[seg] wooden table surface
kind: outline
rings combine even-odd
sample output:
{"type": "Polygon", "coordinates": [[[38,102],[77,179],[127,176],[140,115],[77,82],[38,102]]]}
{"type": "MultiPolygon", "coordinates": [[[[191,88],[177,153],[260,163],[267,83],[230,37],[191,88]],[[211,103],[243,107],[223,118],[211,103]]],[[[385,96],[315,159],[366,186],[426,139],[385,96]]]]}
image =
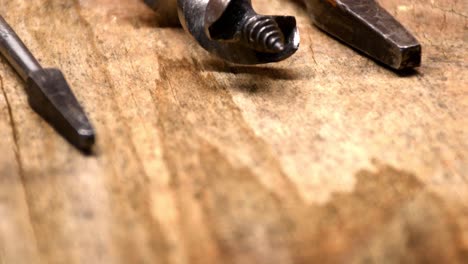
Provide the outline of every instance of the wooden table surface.
{"type": "Polygon", "coordinates": [[[464,0],[380,0],[381,4],[402,22],[423,43],[423,66],[412,74],[399,75],[380,66],[327,36],[313,26],[299,5],[287,0],[254,0],[257,11],[297,15],[301,35],[301,48],[293,57],[281,63],[255,67],[232,66],[209,56],[182,29],[158,27],[158,17],[138,0],[0,0],[1,12],[44,65],[60,67],[97,128],[98,138],[94,156],[84,156],[67,143],[28,106],[23,84],[2,58],[0,64],[0,263],[237,263],[277,264],[342,263],[468,263],[468,2],[464,0]]]}

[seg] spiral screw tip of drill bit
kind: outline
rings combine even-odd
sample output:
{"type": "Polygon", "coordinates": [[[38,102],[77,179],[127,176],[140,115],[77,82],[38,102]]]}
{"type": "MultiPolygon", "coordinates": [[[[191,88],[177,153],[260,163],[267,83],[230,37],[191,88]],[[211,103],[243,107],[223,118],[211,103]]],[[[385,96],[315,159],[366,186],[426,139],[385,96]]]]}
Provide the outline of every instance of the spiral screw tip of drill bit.
{"type": "Polygon", "coordinates": [[[242,28],[242,38],[245,43],[250,46],[257,50],[262,52],[273,53],[277,53],[283,51],[285,48],[285,39],[283,34],[281,30],[275,20],[272,17],[255,15],[246,20],[242,28]]]}
{"type": "Polygon", "coordinates": [[[285,46],[283,42],[280,40],[275,41],[272,45],[271,44],[270,50],[276,53],[276,52],[280,52],[284,50],[285,46]]]}

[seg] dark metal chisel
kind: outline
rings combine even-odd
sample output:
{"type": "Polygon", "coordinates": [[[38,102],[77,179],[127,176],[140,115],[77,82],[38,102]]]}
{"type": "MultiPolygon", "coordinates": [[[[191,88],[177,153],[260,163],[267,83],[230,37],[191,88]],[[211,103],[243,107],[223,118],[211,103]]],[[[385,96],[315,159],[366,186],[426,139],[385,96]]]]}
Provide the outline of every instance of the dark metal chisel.
{"type": "Polygon", "coordinates": [[[23,80],[27,83],[26,90],[30,106],[65,138],[72,144],[79,149],[83,151],[89,151],[93,146],[95,139],[95,132],[85,113],[75,97],[61,71],[54,68],[42,68],[38,62],[13,30],[4,19],[1,15],[0,18],[0,51],[23,80]]]}
{"type": "Polygon", "coordinates": [[[401,24],[386,11],[374,0],[302,0],[306,5],[315,25],[329,34],[380,62],[396,70],[401,70],[420,66],[421,60],[421,45],[401,24]]]}

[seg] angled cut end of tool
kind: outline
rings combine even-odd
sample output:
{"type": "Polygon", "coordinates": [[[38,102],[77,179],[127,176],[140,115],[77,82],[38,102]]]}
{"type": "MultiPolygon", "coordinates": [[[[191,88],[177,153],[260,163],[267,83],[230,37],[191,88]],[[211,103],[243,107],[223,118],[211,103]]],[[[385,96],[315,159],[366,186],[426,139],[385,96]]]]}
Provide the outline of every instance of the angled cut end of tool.
{"type": "Polygon", "coordinates": [[[407,30],[374,0],[305,0],[313,20],[318,27],[347,44],[392,68],[398,70],[402,70],[420,66],[421,60],[421,45],[407,30]]]}
{"type": "Polygon", "coordinates": [[[94,130],[87,117],[71,90],[61,71],[57,69],[40,69],[29,74],[27,85],[27,89],[29,102],[32,108],[49,123],[71,143],[83,151],[90,151],[95,141],[95,135],[94,130]]]}

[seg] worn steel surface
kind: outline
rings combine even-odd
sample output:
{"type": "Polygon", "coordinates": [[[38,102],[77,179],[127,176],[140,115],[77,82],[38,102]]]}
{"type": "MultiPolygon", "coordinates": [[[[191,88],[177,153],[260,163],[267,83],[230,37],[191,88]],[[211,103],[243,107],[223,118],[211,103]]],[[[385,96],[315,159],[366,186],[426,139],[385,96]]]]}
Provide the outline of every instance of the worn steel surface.
{"type": "Polygon", "coordinates": [[[94,143],[95,137],[94,130],[80,105],[74,95],[60,70],[56,69],[43,69],[13,30],[4,19],[0,15],[0,51],[19,75],[27,84],[26,90],[29,103],[34,110],[46,120],[71,143],[81,150],[89,151],[94,143]]]}
{"type": "Polygon", "coordinates": [[[421,60],[421,46],[414,36],[409,33],[406,29],[374,0],[302,0],[306,5],[315,25],[336,38],[366,54],[385,65],[394,69],[399,70],[420,66],[421,60]]]}
{"type": "Polygon", "coordinates": [[[250,0],[149,0],[145,0],[146,4],[155,10],[160,17],[168,24],[175,25],[176,11],[178,5],[180,22],[187,32],[191,34],[203,48],[216,56],[227,61],[239,64],[257,64],[281,61],[293,55],[299,47],[299,35],[294,17],[288,16],[265,16],[257,14],[253,9],[250,0]]]}
{"type": "MultiPolygon", "coordinates": [[[[421,66],[421,45],[415,37],[374,0],[302,0],[315,25],[341,41],[387,66],[396,70],[401,70],[421,66]]],[[[262,54],[257,51],[272,51],[263,44],[268,42],[266,35],[272,39],[271,35],[275,35],[275,23],[267,16],[258,17],[252,10],[250,0],[179,0],[180,16],[183,25],[205,49],[226,60],[241,63],[249,64],[276,61],[289,57],[297,48],[299,39],[296,30],[284,53],[282,48],[276,48],[278,53],[272,58],[271,54],[262,54]],[[247,24],[259,26],[253,29],[243,26],[247,24]],[[224,43],[219,40],[229,40],[229,44],[224,43]],[[246,44],[254,49],[246,49],[246,44]]],[[[155,10],[170,23],[174,24],[176,0],[145,0],[145,2],[155,10]]],[[[275,18],[282,30],[291,33],[291,28],[295,28],[295,21],[290,17],[281,17],[280,22],[275,18]]],[[[281,38],[279,33],[276,39],[281,38]]]]}
{"type": "Polygon", "coordinates": [[[296,25],[296,21],[294,17],[288,16],[263,16],[256,13],[252,8],[250,0],[231,1],[223,0],[179,0],[179,14],[181,22],[184,27],[197,41],[202,47],[217,56],[223,59],[234,63],[243,64],[257,64],[281,61],[289,57],[296,52],[299,46],[299,34],[296,25]]]}

